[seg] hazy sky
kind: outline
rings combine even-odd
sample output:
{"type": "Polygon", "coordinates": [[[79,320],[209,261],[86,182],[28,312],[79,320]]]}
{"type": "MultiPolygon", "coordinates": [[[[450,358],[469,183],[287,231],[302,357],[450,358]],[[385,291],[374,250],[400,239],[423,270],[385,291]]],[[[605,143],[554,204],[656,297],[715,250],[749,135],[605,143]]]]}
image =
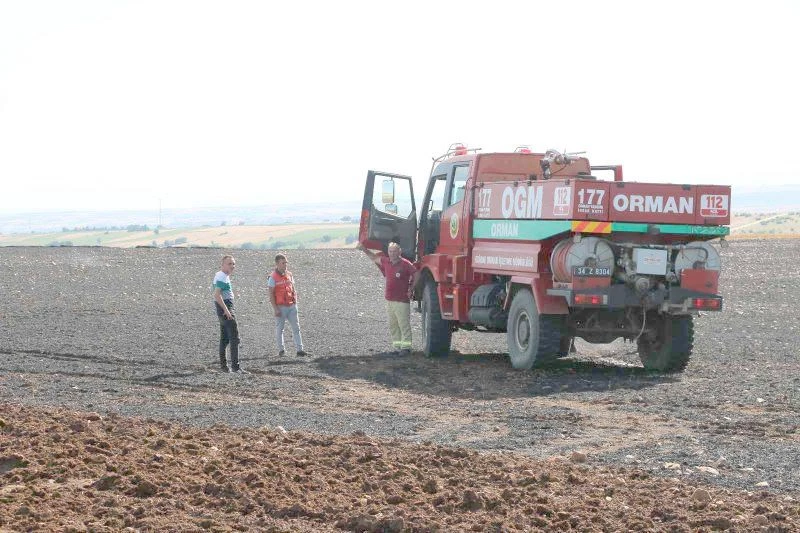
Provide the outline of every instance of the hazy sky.
{"type": "Polygon", "coordinates": [[[800,2],[533,2],[365,2],[41,1],[0,0],[0,210],[141,208],[182,207],[296,202],[359,200],[368,168],[414,175],[417,189],[424,187],[432,158],[457,140],[488,151],[505,151],[524,143],[539,151],[554,148],[586,152],[594,164],[623,163],[627,180],[722,183],[743,187],[800,182],[800,73],[800,2]]]}

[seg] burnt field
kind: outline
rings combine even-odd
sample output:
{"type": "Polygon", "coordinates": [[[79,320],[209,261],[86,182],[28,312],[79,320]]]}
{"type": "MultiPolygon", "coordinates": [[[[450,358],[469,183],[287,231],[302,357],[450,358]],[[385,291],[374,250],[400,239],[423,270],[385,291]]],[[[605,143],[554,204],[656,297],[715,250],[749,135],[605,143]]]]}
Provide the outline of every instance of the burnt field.
{"type": "MultiPolygon", "coordinates": [[[[548,368],[525,372],[512,371],[505,353],[505,335],[456,332],[450,357],[433,361],[416,352],[404,358],[389,355],[380,273],[362,254],[352,250],[307,250],[288,253],[300,296],[300,316],[308,357],[278,357],[265,283],[273,258],[268,252],[238,251],[234,282],[244,376],[218,372],[216,350],[218,330],[209,288],[222,251],[193,249],[2,248],[0,325],[0,530],[229,529],[401,531],[406,530],[691,530],[716,529],[792,531],[800,527],[800,361],[796,303],[800,297],[800,240],[735,241],[722,251],[724,311],[697,317],[693,359],[683,374],[653,374],[640,368],[634,345],[617,342],[603,347],[577,342],[578,353],[548,368]]],[[[419,346],[419,316],[413,315],[415,348],[419,346]]]]}

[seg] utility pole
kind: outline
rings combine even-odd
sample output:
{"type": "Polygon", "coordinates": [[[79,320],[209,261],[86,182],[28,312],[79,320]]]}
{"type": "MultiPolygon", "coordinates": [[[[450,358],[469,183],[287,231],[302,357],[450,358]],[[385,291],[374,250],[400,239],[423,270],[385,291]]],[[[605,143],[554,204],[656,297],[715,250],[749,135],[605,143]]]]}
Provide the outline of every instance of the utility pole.
{"type": "Polygon", "coordinates": [[[158,226],[156,227],[160,228],[162,225],[162,207],[161,200],[159,197],[159,205],[158,222],[158,226]]]}

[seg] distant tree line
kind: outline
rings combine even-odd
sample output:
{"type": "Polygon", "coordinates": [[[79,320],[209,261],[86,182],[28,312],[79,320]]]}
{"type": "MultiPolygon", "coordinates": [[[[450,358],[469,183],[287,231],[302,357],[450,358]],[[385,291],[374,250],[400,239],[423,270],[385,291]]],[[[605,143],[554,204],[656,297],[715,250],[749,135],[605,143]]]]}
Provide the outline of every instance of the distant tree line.
{"type": "Polygon", "coordinates": [[[186,243],[189,240],[185,237],[179,237],[173,240],[165,240],[164,243],[164,247],[169,247],[178,245],[186,243]]]}
{"type": "Polygon", "coordinates": [[[298,241],[285,241],[277,240],[272,242],[257,244],[249,241],[241,244],[239,249],[248,250],[270,250],[293,249],[303,249],[304,245],[298,241]]]}
{"type": "MultiPolygon", "coordinates": [[[[125,226],[83,226],[81,227],[77,226],[72,228],[66,227],[62,227],[62,232],[66,233],[69,232],[74,232],[113,231],[126,231],[131,232],[146,231],[150,231],[150,227],[147,225],[140,225],[132,224],[125,226]]],[[[159,227],[155,227],[154,229],[157,233],[159,227]]]]}
{"type": "MultiPolygon", "coordinates": [[[[306,245],[302,242],[295,240],[289,240],[285,241],[281,240],[276,240],[270,242],[258,244],[249,241],[241,244],[239,249],[250,250],[271,250],[294,249],[305,249],[306,245]]],[[[345,244],[349,245],[357,241],[357,234],[350,234],[345,237],[345,244]]],[[[320,242],[327,243],[333,240],[332,236],[328,234],[324,234],[317,240],[320,242]]]]}

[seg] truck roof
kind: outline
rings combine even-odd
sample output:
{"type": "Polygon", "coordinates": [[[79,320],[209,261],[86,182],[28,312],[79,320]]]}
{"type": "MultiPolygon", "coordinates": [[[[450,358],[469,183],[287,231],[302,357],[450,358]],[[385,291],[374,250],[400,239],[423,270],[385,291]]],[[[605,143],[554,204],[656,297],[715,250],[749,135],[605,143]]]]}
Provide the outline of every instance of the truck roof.
{"type": "Polygon", "coordinates": [[[536,179],[544,177],[544,169],[541,161],[547,161],[550,168],[549,177],[565,177],[592,176],[588,158],[571,156],[569,162],[563,163],[548,160],[549,153],[521,153],[491,152],[489,153],[474,153],[449,157],[435,166],[432,175],[439,175],[446,172],[450,168],[466,162],[476,162],[473,166],[473,176],[480,174],[480,181],[501,181],[515,176],[536,179]]]}

